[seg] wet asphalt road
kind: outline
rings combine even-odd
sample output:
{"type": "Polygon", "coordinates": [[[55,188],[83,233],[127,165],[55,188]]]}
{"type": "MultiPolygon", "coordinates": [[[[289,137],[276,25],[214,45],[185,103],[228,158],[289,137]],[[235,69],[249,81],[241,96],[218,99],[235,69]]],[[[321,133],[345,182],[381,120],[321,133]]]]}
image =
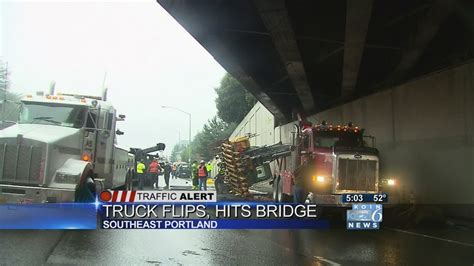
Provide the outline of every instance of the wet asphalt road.
{"type": "MultiPolygon", "coordinates": [[[[76,264],[87,265],[204,265],[212,264],[217,265],[367,265],[474,265],[474,230],[466,227],[453,227],[448,229],[407,231],[391,229],[383,229],[379,231],[347,231],[343,229],[313,230],[155,230],[40,231],[0,231],[0,265],[76,264]]],[[[185,189],[189,185],[183,180],[172,180],[173,189],[185,189]]]]}

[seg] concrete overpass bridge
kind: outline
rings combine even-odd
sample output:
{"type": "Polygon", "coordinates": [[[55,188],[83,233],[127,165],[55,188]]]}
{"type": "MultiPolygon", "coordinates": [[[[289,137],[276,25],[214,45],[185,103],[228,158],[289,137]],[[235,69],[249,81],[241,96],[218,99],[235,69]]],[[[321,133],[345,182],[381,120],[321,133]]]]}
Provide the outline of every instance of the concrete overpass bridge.
{"type": "Polygon", "coordinates": [[[273,142],[288,141],[291,124],[285,124],[294,120],[296,111],[305,111],[314,121],[323,119],[337,123],[354,122],[366,128],[368,133],[377,137],[377,145],[381,153],[382,175],[397,177],[406,189],[415,193],[419,202],[453,204],[457,214],[474,218],[474,146],[474,90],[474,2],[467,0],[336,0],[327,1],[307,0],[211,0],[205,1],[183,0],[157,0],[229,73],[236,78],[274,115],[276,124],[280,125],[273,133],[273,142]]]}
{"type": "Polygon", "coordinates": [[[436,0],[393,0],[389,1],[365,0],[350,1],[344,0],[319,1],[303,0],[286,1],[282,0],[210,0],[204,1],[182,0],[157,0],[205,49],[207,49],[223,67],[243,84],[281,121],[290,121],[295,110],[303,110],[309,113],[315,113],[402,83],[417,77],[466,60],[473,57],[474,2],[470,1],[436,0]]]}

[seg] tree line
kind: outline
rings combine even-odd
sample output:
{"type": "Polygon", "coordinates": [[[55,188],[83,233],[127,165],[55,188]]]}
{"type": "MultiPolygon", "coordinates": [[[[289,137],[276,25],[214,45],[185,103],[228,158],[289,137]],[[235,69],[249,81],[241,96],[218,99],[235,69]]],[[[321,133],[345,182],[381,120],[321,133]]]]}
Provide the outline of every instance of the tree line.
{"type": "Polygon", "coordinates": [[[20,109],[19,106],[19,95],[9,92],[10,82],[9,77],[10,73],[8,70],[7,64],[4,61],[0,60],[0,124],[0,128],[4,128],[3,123],[6,121],[17,121],[18,119],[20,109]]]}
{"type": "Polygon", "coordinates": [[[235,79],[227,72],[221,80],[219,87],[215,88],[217,96],[215,102],[217,110],[217,115],[210,119],[204,124],[202,129],[196,134],[189,145],[185,145],[179,143],[173,147],[170,160],[175,161],[179,155],[182,161],[188,161],[188,148],[192,149],[191,160],[201,160],[199,159],[209,160],[215,155],[216,149],[221,142],[229,137],[237,126],[256,103],[255,97],[251,94],[235,79]]]}

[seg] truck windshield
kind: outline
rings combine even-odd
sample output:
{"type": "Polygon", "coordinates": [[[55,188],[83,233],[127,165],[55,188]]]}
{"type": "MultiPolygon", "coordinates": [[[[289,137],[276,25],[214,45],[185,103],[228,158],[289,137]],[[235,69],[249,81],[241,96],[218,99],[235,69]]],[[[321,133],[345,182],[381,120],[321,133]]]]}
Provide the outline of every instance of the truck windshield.
{"type": "Polygon", "coordinates": [[[360,138],[360,135],[351,133],[327,132],[320,132],[319,134],[315,134],[314,139],[314,143],[315,147],[330,148],[337,146],[346,146],[351,147],[362,146],[363,144],[360,138]]]}
{"type": "Polygon", "coordinates": [[[22,107],[19,120],[19,124],[45,124],[62,126],[67,127],[80,128],[83,126],[86,112],[87,112],[87,108],[83,106],[65,105],[57,104],[26,102],[22,102],[22,107]]]}

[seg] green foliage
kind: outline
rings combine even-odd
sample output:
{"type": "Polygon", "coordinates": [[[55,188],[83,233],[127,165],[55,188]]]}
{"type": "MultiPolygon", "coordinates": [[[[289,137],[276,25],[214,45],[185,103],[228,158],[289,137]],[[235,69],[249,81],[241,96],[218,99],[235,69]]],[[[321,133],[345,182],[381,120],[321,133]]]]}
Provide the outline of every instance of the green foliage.
{"type": "Polygon", "coordinates": [[[174,162],[175,160],[176,162],[178,158],[178,154],[181,154],[181,152],[185,147],[185,146],[179,143],[177,144],[173,147],[170,158],[170,160],[174,162]]]}
{"type": "Polygon", "coordinates": [[[191,145],[193,153],[197,158],[191,158],[194,159],[199,159],[210,160],[216,153],[215,149],[220,142],[228,137],[234,129],[236,125],[230,125],[222,120],[215,116],[206,123],[203,127],[202,131],[197,134],[193,140],[191,145]]]}
{"type": "Polygon", "coordinates": [[[239,82],[230,75],[226,74],[221,81],[220,87],[215,89],[217,94],[216,103],[217,113],[218,117],[228,124],[236,123],[236,124],[240,123],[245,116],[255,104],[256,100],[254,96],[248,92],[246,90],[239,82]]]}
{"type": "MultiPolygon", "coordinates": [[[[215,116],[206,123],[201,131],[195,135],[191,143],[191,147],[192,155],[191,153],[192,160],[209,160],[215,155],[216,151],[215,149],[219,143],[229,137],[233,130],[235,129],[236,125],[235,123],[229,125],[227,123],[215,116]]],[[[188,161],[188,147],[185,145],[180,145],[176,144],[173,148],[171,156],[171,161],[176,161],[179,153],[182,161],[188,161]]]]}
{"type": "MultiPolygon", "coordinates": [[[[191,160],[210,160],[217,152],[216,148],[224,140],[228,138],[236,127],[255,104],[256,100],[253,95],[247,92],[243,86],[238,81],[228,74],[226,74],[221,81],[220,87],[215,89],[218,96],[216,100],[217,116],[207,121],[200,132],[194,136],[190,146],[192,152],[191,156],[191,160]]],[[[188,147],[181,145],[174,145],[170,160],[176,161],[178,153],[183,161],[188,161],[188,147]]]]}
{"type": "Polygon", "coordinates": [[[183,146],[183,148],[180,153],[181,161],[186,162],[188,162],[189,152],[188,153],[189,149],[189,146],[185,145],[187,146],[183,146]]]}

